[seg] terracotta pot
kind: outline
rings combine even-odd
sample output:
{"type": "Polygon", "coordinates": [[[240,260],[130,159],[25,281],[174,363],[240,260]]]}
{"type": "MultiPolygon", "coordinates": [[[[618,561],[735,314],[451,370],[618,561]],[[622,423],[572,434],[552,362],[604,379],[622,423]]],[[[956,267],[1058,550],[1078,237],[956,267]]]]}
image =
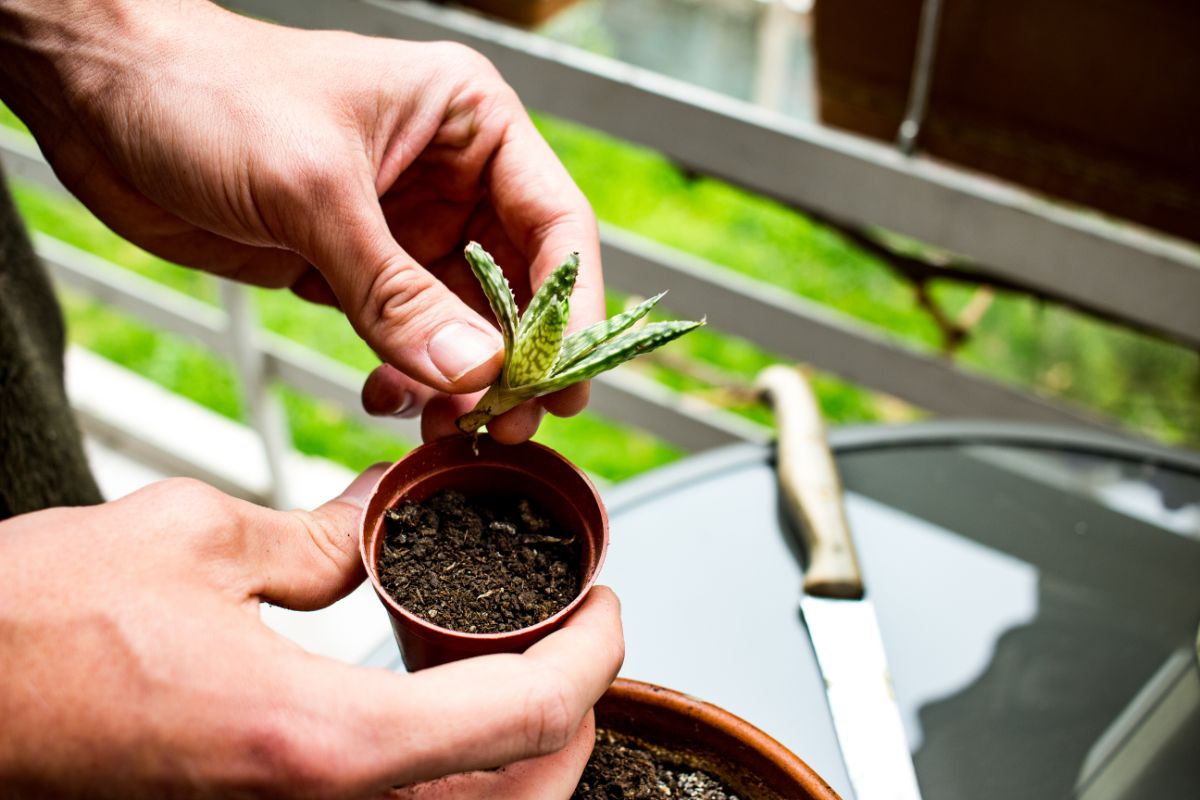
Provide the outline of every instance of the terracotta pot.
{"type": "Polygon", "coordinates": [[[371,583],[389,613],[393,630],[407,669],[416,670],[472,656],[522,651],[560,626],[577,607],[596,580],[608,546],[608,515],[593,484],[580,469],[551,449],[532,442],[516,445],[501,445],[485,435],[450,437],[423,445],[390,467],[378,481],[365,507],[361,524],[360,552],[371,583]],[[564,609],[535,625],[512,632],[477,634],[444,629],[405,610],[384,590],[378,576],[377,563],[384,536],[384,510],[406,500],[421,501],[444,489],[455,489],[467,494],[516,494],[530,498],[561,527],[575,533],[579,540],[581,593],[564,609]]]}
{"type": "Polygon", "coordinates": [[[619,678],[600,700],[595,709],[597,727],[633,737],[690,767],[701,769],[719,778],[739,796],[764,800],[839,800],[839,796],[804,761],[770,737],[740,718],[720,708],[676,691],[651,684],[619,678]]]}

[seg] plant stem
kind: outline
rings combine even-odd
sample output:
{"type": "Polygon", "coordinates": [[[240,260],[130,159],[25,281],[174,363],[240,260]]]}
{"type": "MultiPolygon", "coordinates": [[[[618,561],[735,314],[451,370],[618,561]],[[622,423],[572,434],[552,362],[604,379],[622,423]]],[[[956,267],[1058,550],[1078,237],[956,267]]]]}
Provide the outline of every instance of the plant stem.
{"type": "Polygon", "coordinates": [[[456,425],[463,433],[475,433],[492,419],[518,405],[525,400],[528,396],[501,387],[497,384],[493,384],[472,410],[457,419],[456,425]]]}

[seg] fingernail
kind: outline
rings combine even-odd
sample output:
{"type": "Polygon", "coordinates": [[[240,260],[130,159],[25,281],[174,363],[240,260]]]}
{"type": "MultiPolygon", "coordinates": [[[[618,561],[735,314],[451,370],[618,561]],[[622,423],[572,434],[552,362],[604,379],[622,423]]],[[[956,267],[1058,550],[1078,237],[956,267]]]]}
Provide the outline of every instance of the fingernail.
{"type": "Polygon", "coordinates": [[[403,417],[413,408],[415,401],[415,397],[411,392],[405,391],[396,407],[390,413],[392,416],[403,417]]]}
{"type": "Polygon", "coordinates": [[[465,323],[456,322],[444,326],[429,340],[428,353],[434,364],[447,380],[454,381],[493,358],[502,346],[498,334],[489,334],[465,323]]]}
{"type": "Polygon", "coordinates": [[[338,500],[360,508],[364,506],[380,476],[387,465],[383,463],[377,463],[361,474],[339,495],[338,500]]]}

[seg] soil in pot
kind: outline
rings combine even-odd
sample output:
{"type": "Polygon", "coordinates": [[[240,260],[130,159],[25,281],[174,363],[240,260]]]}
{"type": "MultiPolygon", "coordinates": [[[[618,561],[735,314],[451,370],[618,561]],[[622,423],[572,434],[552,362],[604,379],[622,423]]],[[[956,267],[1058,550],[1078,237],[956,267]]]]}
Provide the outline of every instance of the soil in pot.
{"type": "Polygon", "coordinates": [[[602,729],[597,731],[595,747],[571,800],[738,800],[738,796],[715,776],[701,769],[686,765],[666,751],[648,746],[635,739],[602,729]]]}
{"type": "Polygon", "coordinates": [[[469,633],[500,633],[528,627],[546,619],[568,605],[578,595],[580,554],[573,532],[564,530],[527,498],[507,496],[469,496],[447,489],[421,502],[406,501],[385,511],[385,534],[378,563],[379,580],[384,588],[403,608],[437,626],[469,633]]]}

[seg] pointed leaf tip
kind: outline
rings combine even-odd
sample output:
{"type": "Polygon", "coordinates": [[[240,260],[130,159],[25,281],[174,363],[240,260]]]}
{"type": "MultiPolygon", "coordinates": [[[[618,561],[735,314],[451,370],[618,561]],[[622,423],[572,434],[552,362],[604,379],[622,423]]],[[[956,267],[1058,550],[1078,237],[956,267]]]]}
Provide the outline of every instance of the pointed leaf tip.
{"type": "Polygon", "coordinates": [[[646,316],[666,293],[665,291],[644,301],[633,308],[590,326],[570,336],[564,341],[559,359],[554,368],[553,373],[565,371],[602,345],[630,328],[646,316]]]}
{"type": "Polygon", "coordinates": [[[520,319],[518,335],[523,335],[535,319],[544,315],[546,305],[559,304],[568,298],[573,290],[579,267],[578,255],[574,253],[568,256],[541,284],[520,319]]]}
{"type": "Polygon", "coordinates": [[[481,286],[500,327],[505,346],[505,360],[507,365],[516,341],[518,320],[515,298],[506,277],[494,260],[478,242],[471,241],[464,249],[464,256],[481,286]]]}

